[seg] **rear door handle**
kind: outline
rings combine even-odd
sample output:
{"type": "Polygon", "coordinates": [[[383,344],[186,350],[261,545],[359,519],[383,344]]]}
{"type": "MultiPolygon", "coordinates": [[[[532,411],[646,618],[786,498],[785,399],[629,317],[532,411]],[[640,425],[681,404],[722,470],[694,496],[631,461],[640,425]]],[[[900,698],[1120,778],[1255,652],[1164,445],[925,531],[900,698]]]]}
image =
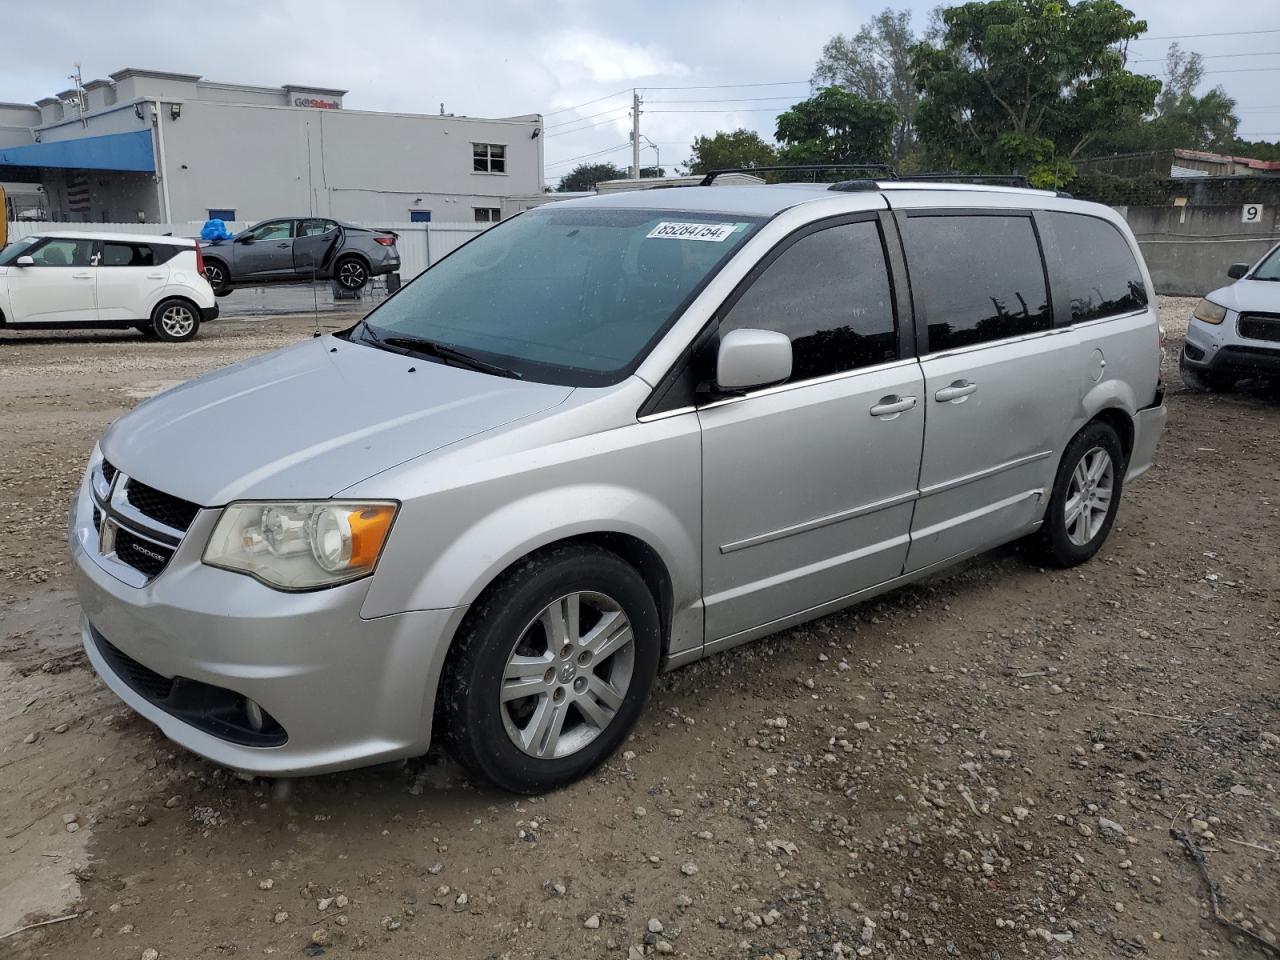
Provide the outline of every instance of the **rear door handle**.
{"type": "Polygon", "coordinates": [[[963,380],[957,380],[948,386],[939,390],[935,394],[935,399],[939,402],[961,402],[967,397],[976,392],[978,388],[977,384],[963,380]]]}
{"type": "Polygon", "coordinates": [[[147,275],[147,279],[165,279],[166,274],[162,273],[152,273],[147,275]]]}
{"type": "Polygon", "coordinates": [[[72,275],[74,279],[93,279],[94,275],[90,272],[83,272],[81,273],[77,273],[72,275]]]}
{"type": "Polygon", "coordinates": [[[897,395],[890,395],[883,398],[869,409],[870,415],[877,418],[892,419],[904,412],[913,408],[917,402],[917,398],[913,396],[901,397],[897,395]]]}

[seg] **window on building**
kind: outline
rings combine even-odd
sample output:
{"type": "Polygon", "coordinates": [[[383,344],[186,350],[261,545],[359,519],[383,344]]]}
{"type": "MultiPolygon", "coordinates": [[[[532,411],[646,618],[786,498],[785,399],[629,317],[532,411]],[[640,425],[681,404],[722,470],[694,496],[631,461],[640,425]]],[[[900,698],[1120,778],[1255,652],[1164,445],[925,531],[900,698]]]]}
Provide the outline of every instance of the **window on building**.
{"type": "Polygon", "coordinates": [[[828,375],[896,359],[897,343],[893,299],[880,231],[875,221],[865,221],[830,227],[800,238],[782,252],[731,307],[720,325],[721,335],[735,329],[764,329],[785,333],[792,340],[793,360],[792,382],[828,375]]]}
{"type": "Polygon", "coordinates": [[[475,222],[486,223],[497,222],[501,220],[501,212],[500,208],[494,207],[474,207],[474,218],[475,222]]]}
{"type": "Polygon", "coordinates": [[[431,210],[410,210],[410,222],[419,223],[431,222],[431,210]]]}
{"type": "Polygon", "coordinates": [[[217,219],[225,221],[234,221],[236,218],[236,210],[233,208],[212,208],[208,210],[208,219],[217,219]]]}
{"type": "Polygon", "coordinates": [[[1052,325],[1045,275],[1036,236],[1030,217],[993,215],[989,216],[914,216],[907,220],[906,237],[914,292],[924,302],[928,325],[928,347],[932,353],[1049,329],[1052,325]]]}
{"type": "Polygon", "coordinates": [[[505,173],[505,145],[481,143],[473,143],[473,172],[492,173],[505,173]]]}
{"type": "Polygon", "coordinates": [[[158,260],[152,248],[148,245],[111,242],[104,242],[100,266],[107,267],[152,267],[158,262],[163,262],[163,256],[158,260]]]}
{"type": "Polygon", "coordinates": [[[1073,323],[1142,310],[1147,304],[1147,293],[1141,271],[1127,242],[1114,225],[1100,218],[1085,215],[1052,212],[1046,214],[1063,260],[1073,323]]]}

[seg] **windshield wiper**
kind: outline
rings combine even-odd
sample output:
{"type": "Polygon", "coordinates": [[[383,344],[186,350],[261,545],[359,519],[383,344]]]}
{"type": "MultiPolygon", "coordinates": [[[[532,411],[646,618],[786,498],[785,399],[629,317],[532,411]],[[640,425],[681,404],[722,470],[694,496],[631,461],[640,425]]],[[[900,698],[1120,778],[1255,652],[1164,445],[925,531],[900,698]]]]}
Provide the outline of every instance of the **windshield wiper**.
{"type": "Polygon", "coordinates": [[[376,333],[371,324],[363,322],[363,336],[378,346],[396,348],[407,352],[435,358],[450,363],[477,371],[521,380],[524,376],[517,371],[485,360],[457,348],[425,338],[401,334],[382,336],[376,333]]]}

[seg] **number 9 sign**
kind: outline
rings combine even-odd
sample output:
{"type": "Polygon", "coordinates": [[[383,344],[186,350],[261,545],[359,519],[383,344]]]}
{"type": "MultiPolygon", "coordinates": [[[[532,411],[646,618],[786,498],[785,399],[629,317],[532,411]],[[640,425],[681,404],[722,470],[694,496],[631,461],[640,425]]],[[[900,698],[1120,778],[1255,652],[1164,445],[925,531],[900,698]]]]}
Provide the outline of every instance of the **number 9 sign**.
{"type": "Polygon", "coordinates": [[[1245,204],[1242,208],[1242,223],[1258,223],[1262,220],[1263,209],[1262,205],[1258,204],[1245,204]]]}

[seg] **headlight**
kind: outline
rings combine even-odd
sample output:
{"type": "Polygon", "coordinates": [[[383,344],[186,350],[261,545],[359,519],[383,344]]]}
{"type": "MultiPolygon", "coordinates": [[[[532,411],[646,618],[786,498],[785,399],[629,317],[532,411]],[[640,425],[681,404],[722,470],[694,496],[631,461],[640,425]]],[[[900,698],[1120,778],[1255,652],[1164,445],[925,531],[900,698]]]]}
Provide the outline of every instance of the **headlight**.
{"type": "Polygon", "coordinates": [[[1222,323],[1226,315],[1226,308],[1207,299],[1202,298],[1197,305],[1193,313],[1194,318],[1210,324],[1217,325],[1222,323]]]}
{"type": "Polygon", "coordinates": [[[224,509],[204,551],[203,562],[212,566],[248,574],[273,587],[285,590],[308,590],[342,583],[372,574],[399,506],[392,502],[320,501],[283,503],[233,503],[224,509]]]}

